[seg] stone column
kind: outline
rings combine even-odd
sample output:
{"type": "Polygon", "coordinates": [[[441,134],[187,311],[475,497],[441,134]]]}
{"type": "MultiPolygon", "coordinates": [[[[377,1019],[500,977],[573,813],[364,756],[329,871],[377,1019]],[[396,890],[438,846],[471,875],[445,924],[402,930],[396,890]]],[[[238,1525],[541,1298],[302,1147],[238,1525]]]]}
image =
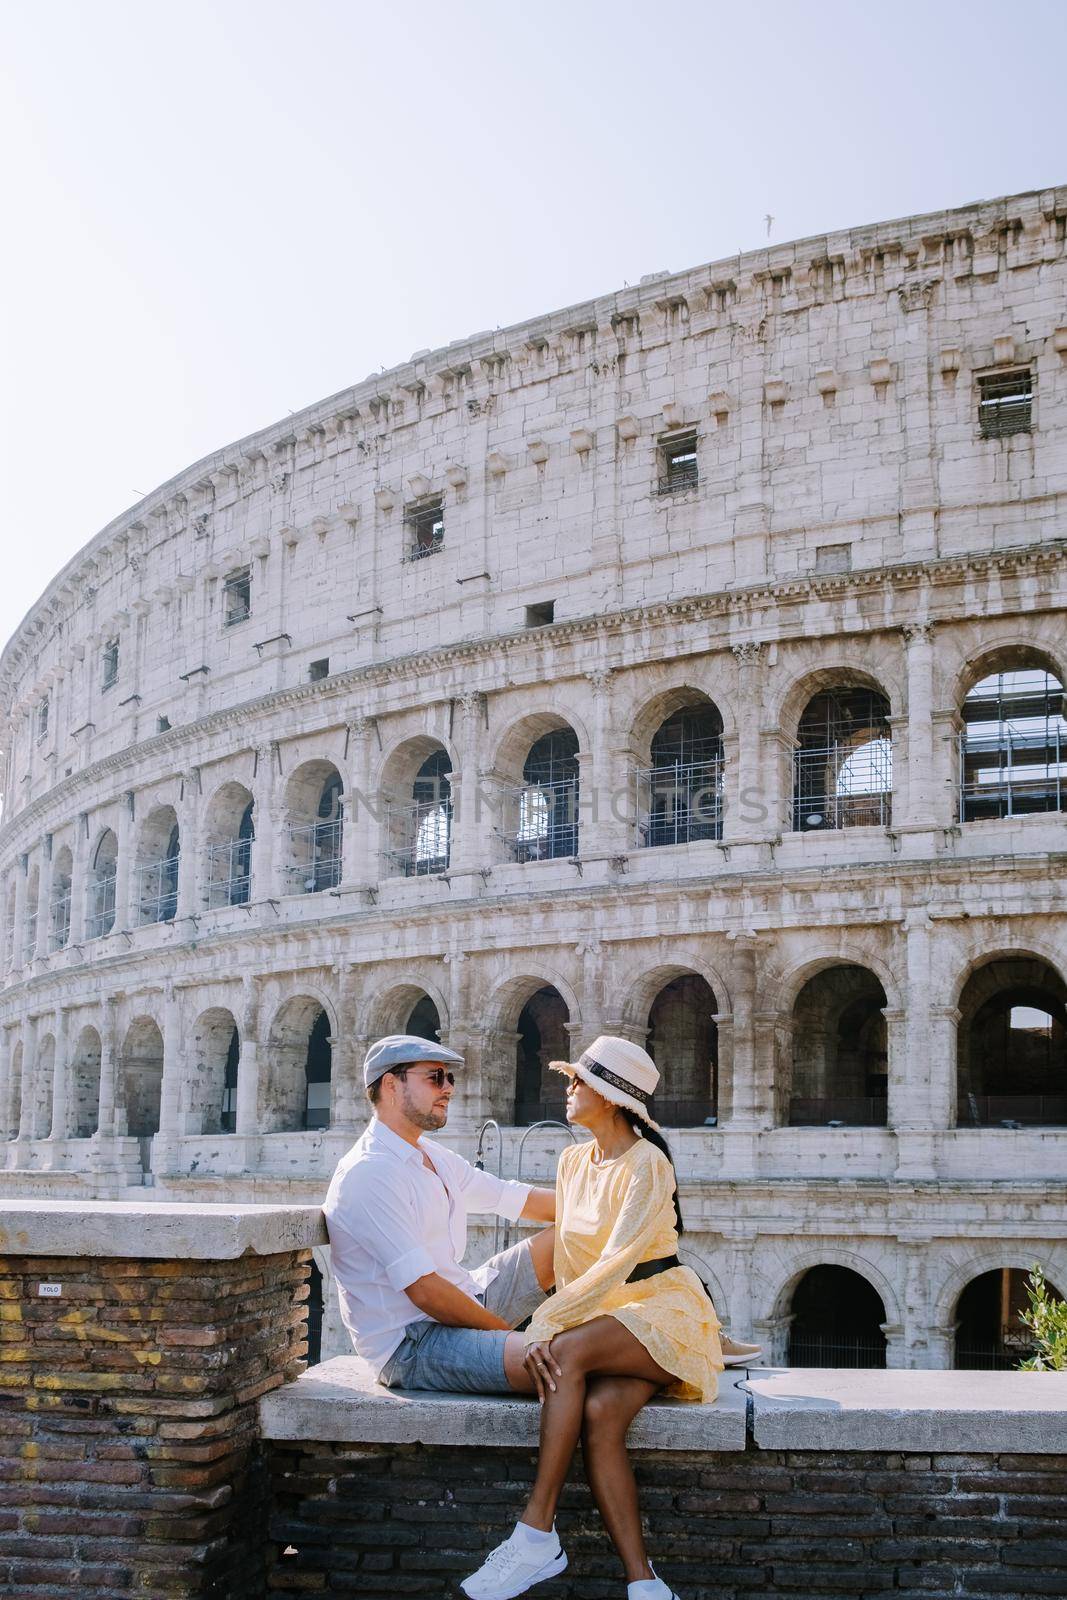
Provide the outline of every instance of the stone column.
{"type": "Polygon", "coordinates": [[[135,796],[133,791],[127,791],[123,796],[120,808],[116,833],[117,849],[114,932],[126,931],[131,926],[131,880],[134,866],[133,857],[135,836],[134,821],[135,796]]]}
{"type": "Polygon", "coordinates": [[[747,641],[731,647],[737,662],[736,735],[730,742],[730,759],[724,775],[724,842],[734,843],[776,835],[779,831],[777,815],[768,805],[762,759],[763,691],[766,645],[756,641],[747,641]]]}
{"type": "Polygon", "coordinates": [[[633,755],[629,741],[629,730],[616,728],[613,691],[614,673],[612,668],[596,668],[585,675],[592,693],[592,715],[589,721],[591,747],[580,759],[579,817],[579,855],[584,858],[595,856],[619,858],[635,847],[633,815],[633,755]]]}
{"type": "Polygon", "coordinates": [[[935,1081],[942,1073],[942,1064],[934,1059],[933,1022],[931,1003],[932,923],[925,909],[917,906],[905,913],[906,1012],[902,1029],[896,1032],[903,1048],[889,1053],[889,1126],[898,1133],[898,1178],[932,1178],[936,1176],[934,1131],[948,1127],[949,1096],[935,1081]]]}
{"type": "Polygon", "coordinates": [[[179,860],[176,917],[187,917],[195,915],[203,909],[197,891],[201,870],[199,858],[199,836],[200,776],[198,768],[192,768],[182,774],[178,811],[179,831],[179,860]]]}
{"type": "Polygon", "coordinates": [[[28,855],[22,854],[18,858],[15,870],[15,897],[14,926],[12,942],[12,973],[17,973],[24,967],[24,930],[28,868],[28,855]]]}
{"type": "Polygon", "coordinates": [[[152,1151],[152,1172],[157,1173],[174,1170],[177,1162],[177,1140],[182,1131],[179,1114],[182,1076],[185,1064],[183,1060],[180,994],[172,980],[168,979],[164,985],[163,1030],[163,1071],[162,1075],[159,1130],[153,1138],[152,1151]]]}
{"type": "Polygon", "coordinates": [[[956,1006],[932,1006],[930,1008],[930,1066],[929,1107],[930,1123],[936,1129],[949,1129],[962,1123],[967,1126],[967,1107],[958,1105],[958,1029],[962,1014],[956,1006]]]}
{"type": "Polygon", "coordinates": [[[331,1132],[351,1133],[356,1131],[365,1119],[363,1109],[367,1104],[363,1095],[361,1071],[362,1057],[357,1060],[354,1053],[357,970],[351,962],[336,965],[334,971],[338,981],[338,1022],[336,1035],[331,1039],[331,1132]]]}
{"type": "Polygon", "coordinates": [[[756,1053],[756,962],[757,940],[753,933],[731,934],[732,1044],[728,1091],[730,1109],[725,1123],[720,1122],[724,1137],[722,1174],[726,1176],[754,1175],[758,1129],[765,1124],[756,1053]]]}
{"type": "Polygon", "coordinates": [[[894,825],[905,824],[915,828],[932,827],[935,819],[933,797],[934,766],[933,727],[933,665],[934,661],[933,628],[929,623],[906,624],[902,629],[906,651],[907,689],[907,808],[901,817],[894,816],[894,825]]]}
{"type": "Polygon", "coordinates": [[[928,1288],[926,1268],[929,1240],[926,1234],[907,1230],[898,1234],[900,1245],[905,1254],[906,1265],[903,1314],[904,1318],[903,1340],[904,1358],[902,1365],[921,1368],[932,1365],[937,1366],[941,1363],[930,1359],[928,1288]]]}
{"type": "Polygon", "coordinates": [[[380,858],[376,854],[379,829],[380,796],[372,792],[372,775],[379,747],[377,724],[373,718],[361,714],[349,721],[346,728],[347,754],[346,786],[342,843],[342,880],[345,885],[376,885],[382,875],[380,858]]]}
{"type": "Polygon", "coordinates": [[[235,1136],[245,1140],[244,1169],[249,1170],[249,1143],[258,1133],[260,1074],[260,1000],[259,985],[254,977],[246,976],[242,986],[241,1036],[241,1051],[238,1072],[235,1119],[235,1136]]]}
{"type": "Polygon", "coordinates": [[[252,898],[257,901],[273,899],[278,893],[276,851],[276,832],[277,824],[274,809],[274,782],[277,746],[273,741],[256,747],[254,773],[252,781],[254,830],[255,836],[252,852],[252,898]]]}
{"type": "Polygon", "coordinates": [[[93,1141],[98,1144],[104,1138],[113,1138],[116,1132],[116,1089],[117,1067],[116,1014],[119,995],[104,998],[99,1030],[101,1045],[97,1130],[93,1141]]]}
{"type": "Polygon", "coordinates": [[[12,1049],[9,1029],[4,1025],[0,1030],[0,1139],[8,1140],[13,1137],[12,1049]]]}
{"type": "Polygon", "coordinates": [[[460,696],[459,768],[452,776],[453,823],[450,856],[450,871],[455,874],[472,873],[489,864],[493,858],[490,833],[493,823],[488,806],[479,801],[479,778],[482,764],[487,713],[487,697],[480,692],[469,692],[460,696]]]}
{"type": "Polygon", "coordinates": [[[55,1142],[65,1141],[70,1135],[70,1073],[69,1050],[69,1013],[63,1006],[57,1006],[54,1015],[53,1032],[55,1044],[50,1141],[55,1142]]]}
{"type": "Polygon", "coordinates": [[[80,813],[76,819],[72,852],[70,919],[69,944],[78,946],[84,939],[85,933],[88,859],[88,818],[86,813],[80,813]]]}
{"type": "Polygon", "coordinates": [[[52,839],[49,834],[42,844],[39,875],[36,938],[36,959],[40,960],[48,955],[50,948],[51,916],[51,888],[53,873],[53,850],[52,839]]]}

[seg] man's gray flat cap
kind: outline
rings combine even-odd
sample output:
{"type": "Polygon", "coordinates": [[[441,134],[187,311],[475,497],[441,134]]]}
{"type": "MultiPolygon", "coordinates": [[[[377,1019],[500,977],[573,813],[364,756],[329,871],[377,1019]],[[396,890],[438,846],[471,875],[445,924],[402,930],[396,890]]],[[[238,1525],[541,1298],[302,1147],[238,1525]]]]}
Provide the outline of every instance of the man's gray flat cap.
{"type": "Polygon", "coordinates": [[[420,1037],[407,1035],[393,1035],[378,1040],[368,1048],[364,1063],[364,1084],[368,1088],[393,1067],[423,1061],[447,1064],[463,1064],[463,1057],[456,1052],[438,1043],[434,1043],[420,1037]]]}

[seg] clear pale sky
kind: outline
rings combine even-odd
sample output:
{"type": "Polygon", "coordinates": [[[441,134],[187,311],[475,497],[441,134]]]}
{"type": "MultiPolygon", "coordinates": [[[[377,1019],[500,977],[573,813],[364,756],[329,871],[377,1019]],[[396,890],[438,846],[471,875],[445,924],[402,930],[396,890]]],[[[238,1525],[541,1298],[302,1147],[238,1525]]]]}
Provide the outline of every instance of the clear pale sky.
{"type": "Polygon", "coordinates": [[[71,554],[114,516],[199,456],[427,347],[554,309],[666,269],[674,271],[764,244],[768,212],[775,242],[1067,181],[1067,115],[1063,85],[1067,6],[1035,0],[1010,8],[984,0],[731,4],[454,0],[374,6],[343,0],[87,0],[0,0],[0,160],[5,240],[0,265],[4,583],[0,584],[0,643],[71,554]]]}

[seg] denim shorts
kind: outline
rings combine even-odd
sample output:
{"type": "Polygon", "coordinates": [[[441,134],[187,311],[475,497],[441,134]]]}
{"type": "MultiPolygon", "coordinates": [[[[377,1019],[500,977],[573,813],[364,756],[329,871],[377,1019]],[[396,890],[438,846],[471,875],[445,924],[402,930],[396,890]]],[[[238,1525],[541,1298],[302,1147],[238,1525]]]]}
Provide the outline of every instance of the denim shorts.
{"type": "MultiPolygon", "coordinates": [[[[508,1334],[505,1330],[487,1330],[447,1326],[431,1320],[421,1320],[408,1326],[401,1342],[378,1375],[378,1381],[389,1388],[480,1393],[514,1393],[505,1375],[504,1350],[508,1334]]],[[[497,1276],[476,1299],[514,1328],[533,1314],[547,1296],[537,1279],[532,1260],[531,1243],[527,1239],[491,1258],[487,1265],[497,1268],[497,1276]]]]}

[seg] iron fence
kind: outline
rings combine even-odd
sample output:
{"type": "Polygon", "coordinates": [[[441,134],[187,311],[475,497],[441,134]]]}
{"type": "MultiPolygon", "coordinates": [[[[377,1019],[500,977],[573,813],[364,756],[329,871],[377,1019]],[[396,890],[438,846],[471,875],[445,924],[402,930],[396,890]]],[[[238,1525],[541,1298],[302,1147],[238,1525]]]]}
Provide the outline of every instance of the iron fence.
{"type": "Polygon", "coordinates": [[[958,1123],[959,1127],[994,1127],[1008,1125],[1044,1127],[1067,1126],[1067,1095],[982,1095],[968,1094],[960,1109],[958,1123]]]}
{"type": "Polygon", "coordinates": [[[978,735],[965,731],[960,735],[959,754],[960,785],[959,812],[961,822],[1067,810],[1067,758],[1063,749],[1061,720],[1049,718],[1042,727],[1029,733],[1007,729],[991,735],[978,735]]]}
{"type": "Polygon", "coordinates": [[[789,1108],[789,1125],[798,1127],[809,1126],[825,1126],[834,1122],[849,1126],[865,1126],[882,1127],[887,1125],[888,1100],[886,1096],[792,1097],[789,1108]]]}
{"type": "Polygon", "coordinates": [[[527,785],[509,792],[508,799],[517,823],[504,837],[515,860],[521,862],[544,859],[575,857],[578,850],[579,823],[578,814],[579,781],[575,778],[527,785]]]}
{"type": "Polygon", "coordinates": [[[317,893],[335,888],[340,884],[342,873],[343,817],[338,817],[331,820],[304,824],[291,824],[289,830],[292,862],[288,869],[296,893],[317,893]]]}
{"type": "Polygon", "coordinates": [[[664,765],[640,770],[635,773],[639,848],[722,838],[723,825],[723,766],[721,760],[696,763],[664,765]]]}
{"type": "Polygon", "coordinates": [[[50,910],[51,925],[49,943],[50,950],[54,952],[65,947],[69,941],[71,913],[71,890],[67,889],[64,893],[60,894],[53,898],[50,910]]]}
{"type": "Polygon", "coordinates": [[[251,840],[239,839],[211,846],[207,849],[208,901],[210,907],[242,905],[249,903],[251,892],[251,840]]]}
{"type": "Polygon", "coordinates": [[[406,876],[429,875],[446,871],[449,867],[453,811],[451,798],[441,797],[432,800],[389,809],[388,816],[389,837],[393,841],[385,853],[394,874],[406,876]]]}
{"type": "Polygon", "coordinates": [[[791,807],[791,826],[793,831],[819,831],[861,826],[889,826],[891,819],[892,758],[889,739],[878,735],[859,743],[842,743],[818,749],[798,749],[794,756],[794,791],[791,807]]]}
{"type": "Polygon", "coordinates": [[[105,936],[111,932],[114,925],[116,908],[116,890],[117,878],[114,874],[107,877],[95,879],[89,886],[86,925],[86,938],[91,939],[105,936]]]}
{"type": "Polygon", "coordinates": [[[173,920],[176,914],[178,877],[180,853],[156,862],[140,866],[136,870],[136,891],[139,922],[143,925],[173,920]]]}

